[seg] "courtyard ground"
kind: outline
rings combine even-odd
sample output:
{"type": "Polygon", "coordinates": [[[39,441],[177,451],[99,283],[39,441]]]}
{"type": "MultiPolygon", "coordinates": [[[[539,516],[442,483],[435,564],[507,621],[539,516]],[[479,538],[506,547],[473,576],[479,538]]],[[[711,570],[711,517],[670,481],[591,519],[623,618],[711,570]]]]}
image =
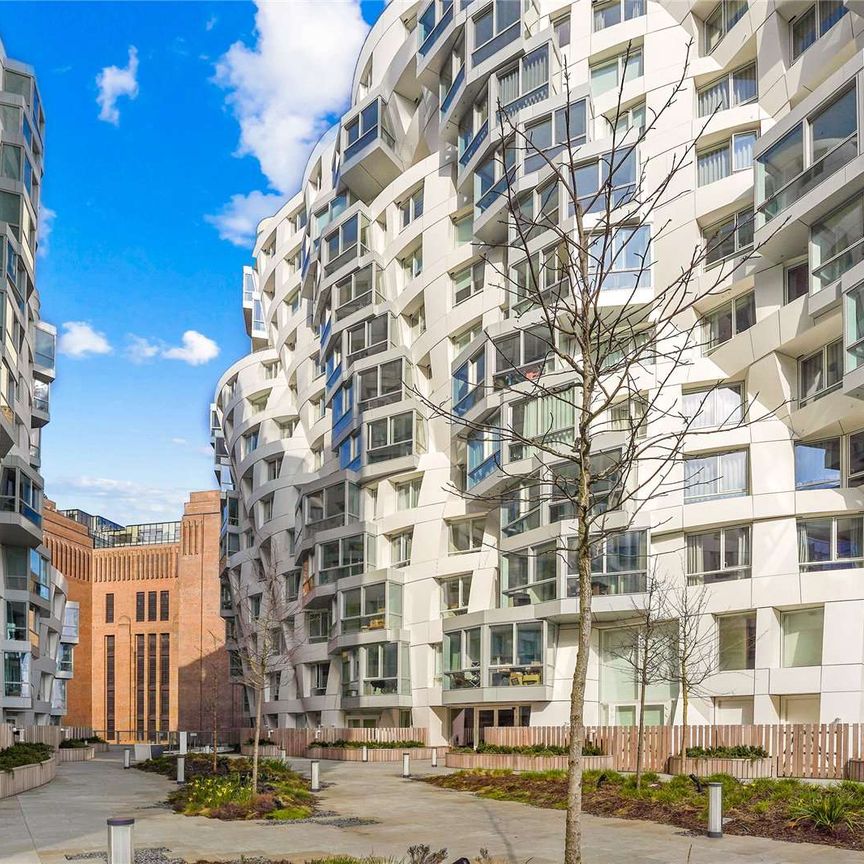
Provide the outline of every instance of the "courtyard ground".
{"type": "MultiPolygon", "coordinates": [[[[67,864],[69,856],[106,850],[106,818],[123,815],[135,817],[136,848],[167,847],[169,856],[191,861],[263,857],[301,861],[330,854],[402,856],[409,845],[422,843],[449,850],[448,861],[473,856],[486,847],[493,856],[514,864],[559,864],[562,858],[564,813],[511,802],[488,800],[400,778],[401,765],[321,762],[323,789],[319,799],[321,815],[301,823],[224,822],[175,814],[161,805],[174,784],[161,776],[122,768],[122,753],[99,754],[94,761],[61,765],[54,783],[0,802],[0,864],[67,864]]],[[[759,838],[727,836],[720,841],[689,835],[676,828],[656,824],[585,816],[586,860],[589,864],[721,864],[812,864],[860,864],[860,853],[819,846],[783,843],[759,838]]],[[[412,764],[414,774],[433,773],[431,766],[412,764]]],[[[309,760],[294,760],[293,767],[308,773],[309,760]]]]}

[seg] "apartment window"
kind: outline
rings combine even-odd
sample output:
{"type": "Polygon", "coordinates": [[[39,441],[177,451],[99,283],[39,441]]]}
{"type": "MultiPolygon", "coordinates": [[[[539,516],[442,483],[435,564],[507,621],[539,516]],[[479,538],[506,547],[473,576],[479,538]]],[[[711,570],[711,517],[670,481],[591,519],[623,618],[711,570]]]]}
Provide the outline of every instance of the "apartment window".
{"type": "Polygon", "coordinates": [[[727,74],[703,88],[697,90],[697,111],[698,117],[710,116],[715,112],[735,107],[755,101],[758,97],[757,74],[756,63],[751,63],[727,74]]]}
{"type": "Polygon", "coordinates": [[[540,102],[549,96],[549,46],[547,44],[523,56],[514,66],[498,74],[498,94],[502,110],[509,114],[540,102]]]}
{"type": "Polygon", "coordinates": [[[342,593],[342,608],[341,633],[347,633],[383,629],[388,626],[392,628],[400,626],[401,620],[402,585],[382,582],[347,590],[342,593]],[[387,594],[389,590],[390,596],[390,621],[387,620],[387,594]]]}
{"type": "Polygon", "coordinates": [[[345,262],[348,258],[357,257],[366,246],[366,228],[365,223],[361,224],[360,215],[355,215],[348,218],[332,233],[323,239],[327,252],[326,260],[329,267],[333,269],[345,262]]]}
{"type": "Polygon", "coordinates": [[[826,33],[849,11],[842,0],[821,0],[793,19],[791,26],[792,58],[793,62],[822,36],[826,33]]]}
{"type": "Polygon", "coordinates": [[[307,613],[307,630],[310,643],[315,643],[325,641],[329,638],[331,626],[331,621],[329,609],[324,611],[311,611],[307,613]]]}
{"type": "Polygon", "coordinates": [[[799,360],[799,405],[804,405],[825,395],[841,385],[843,374],[843,365],[842,360],[843,344],[841,339],[827,345],[810,355],[799,360]]]}
{"type": "Polygon", "coordinates": [[[739,424],[743,417],[742,384],[731,384],[686,391],[682,394],[682,405],[683,413],[689,422],[689,428],[693,430],[739,424]]]}
{"type": "Polygon", "coordinates": [[[472,54],[472,66],[475,66],[492,56],[498,50],[520,36],[520,0],[496,0],[473,19],[474,38],[472,45],[476,46],[472,54]]]}
{"type": "Polygon", "coordinates": [[[410,565],[413,539],[413,529],[390,536],[390,543],[391,566],[399,568],[410,565]]]}
{"type": "Polygon", "coordinates": [[[157,621],[157,592],[153,591],[148,592],[147,603],[148,608],[147,617],[148,621],[157,621]]]}
{"type": "Polygon", "coordinates": [[[406,314],[406,320],[408,324],[412,341],[416,340],[426,332],[426,325],[425,306],[421,305],[415,312],[406,314]]]}
{"type": "Polygon", "coordinates": [[[749,490],[748,473],[748,450],[738,450],[729,452],[685,458],[684,463],[684,503],[747,495],[749,490]]]}
{"type": "Polygon", "coordinates": [[[623,400],[610,408],[610,427],[613,431],[634,434],[639,438],[643,438],[647,433],[647,427],[646,416],[648,408],[648,401],[646,396],[640,394],[634,397],[623,400]]]}
{"type": "Polygon", "coordinates": [[[160,621],[169,621],[169,592],[164,590],[160,591],[159,600],[160,605],[159,618],[160,621]]]}
{"type": "Polygon", "coordinates": [[[453,374],[453,412],[461,417],[485,396],[485,378],[486,374],[485,347],[484,345],[472,357],[458,367],[453,374]]]}
{"type": "Polygon", "coordinates": [[[794,446],[796,490],[812,489],[839,488],[842,482],[841,459],[841,439],[839,437],[813,442],[796,442],[794,446]]]}
{"type": "Polygon", "coordinates": [[[413,411],[379,419],[367,424],[367,440],[366,457],[369,465],[382,461],[411,455],[414,448],[413,432],[414,420],[413,411]]]}
{"type": "Polygon", "coordinates": [[[626,51],[608,60],[590,67],[591,93],[595,97],[607,92],[620,89],[622,78],[624,82],[636,79],[643,75],[643,56],[641,47],[636,47],[627,52],[626,51]]]}
{"type": "MultiPolygon", "coordinates": [[[[339,446],[339,459],[340,469],[346,469],[357,470],[360,466],[361,444],[359,431],[350,435],[343,440],[339,446]]],[[[322,466],[323,464],[323,449],[321,454],[322,466]]]]}
{"type": "MultiPolygon", "coordinates": [[[[541,516],[542,492],[539,482],[535,479],[531,479],[517,486],[506,493],[502,498],[500,510],[501,530],[503,536],[508,537],[539,527],[541,516]]],[[[559,521],[551,518],[550,521],[559,521]]]]}
{"type": "Polygon", "coordinates": [[[347,361],[349,365],[357,360],[385,350],[388,346],[388,330],[389,316],[385,313],[351,328],[348,332],[348,354],[347,361]]]}
{"type": "Polygon", "coordinates": [[[242,453],[244,458],[251,454],[259,446],[259,431],[256,427],[256,429],[245,434],[242,439],[242,453]]]}
{"type": "Polygon", "coordinates": [[[524,173],[531,173],[544,167],[566,148],[568,141],[573,148],[583,145],[587,139],[586,101],[582,99],[571,103],[566,107],[559,110],[525,126],[526,149],[523,162],[524,173]]]}
{"type": "Polygon", "coordinates": [[[864,567],[864,523],[860,514],[851,515],[810,518],[797,521],[798,545],[800,569],[805,572],[822,571],[864,567]]]}
{"type": "Polygon", "coordinates": [[[507,553],[501,555],[502,605],[522,605],[533,604],[555,599],[557,591],[558,554],[555,541],[518,552],[507,553]]]}
{"type": "Polygon", "coordinates": [[[718,641],[718,672],[732,671],[751,670],[755,669],[756,633],[756,614],[751,612],[746,614],[721,616],[717,619],[718,641]]]}
{"type": "Polygon", "coordinates": [[[704,31],[705,53],[710,54],[716,47],[728,32],[747,11],[747,0],[721,0],[704,22],[704,31]]]}
{"type": "MultiPolygon", "coordinates": [[[[632,201],[637,188],[638,170],[637,152],[635,148],[608,153],[598,159],[577,166],[574,172],[574,189],[577,195],[577,202],[585,214],[605,212],[607,193],[610,199],[609,206],[614,209],[632,201]]],[[[568,215],[573,217],[574,213],[572,198],[568,195],[567,207],[568,215]]]]}
{"type": "Polygon", "coordinates": [[[411,195],[398,205],[400,223],[400,227],[403,229],[423,214],[424,200],[424,190],[422,185],[417,189],[411,195]]]}
{"type": "Polygon", "coordinates": [[[483,547],[485,516],[480,518],[455,520],[448,523],[449,545],[449,554],[458,554],[478,551],[483,547]]]}
{"type": "Polygon", "coordinates": [[[782,667],[787,668],[821,666],[824,618],[824,607],[781,612],[782,656],[782,667]]]}
{"type": "Polygon", "coordinates": [[[489,687],[542,685],[543,681],[543,624],[538,622],[490,626],[490,650],[489,687]]]}
{"type": "Polygon", "coordinates": [[[160,636],[160,656],[159,660],[160,670],[160,688],[159,699],[160,729],[164,731],[168,730],[170,709],[170,634],[163,632],[160,636]]]}
{"type": "Polygon", "coordinates": [[[414,250],[403,257],[401,262],[405,280],[409,281],[417,277],[422,273],[423,267],[423,262],[422,245],[418,245],[414,250]]]}
{"type": "Polygon", "coordinates": [[[358,575],[364,572],[365,564],[364,552],[365,540],[365,535],[358,535],[324,543],[318,545],[319,559],[319,572],[322,583],[328,583],[347,576],[358,575]]]}
{"type": "Polygon", "coordinates": [[[515,174],[517,163],[517,149],[512,139],[497,148],[479,165],[474,173],[474,194],[475,206],[479,214],[486,210],[500,198],[506,195],[507,186],[515,174]]]}
{"type": "Polygon", "coordinates": [[[136,730],[139,736],[143,737],[145,729],[145,659],[145,635],[140,633],[135,635],[135,706],[136,730]]]}
{"type": "Polygon", "coordinates": [[[784,303],[787,304],[792,302],[800,297],[805,296],[809,293],[809,285],[810,279],[808,262],[805,261],[786,268],[784,272],[784,303]]]}
{"type": "Polygon", "coordinates": [[[141,622],[145,620],[145,592],[136,592],[136,621],[141,622]]]}
{"type": "Polygon", "coordinates": [[[732,135],[731,139],[717,146],[697,154],[697,183],[700,187],[713,183],[729,176],[733,173],[752,169],[753,149],[757,136],[757,132],[743,132],[732,135]]]}
{"type": "Polygon", "coordinates": [[[736,526],[708,532],[686,535],[687,577],[688,585],[701,585],[750,578],[751,555],[750,526],[736,526]]]}
{"type": "Polygon", "coordinates": [[[443,634],[443,679],[444,689],[451,690],[479,687],[481,683],[480,679],[482,634],[480,627],[443,634]]]}
{"type": "Polygon", "coordinates": [[[629,107],[616,107],[615,111],[603,116],[607,127],[607,131],[610,136],[614,135],[619,141],[631,129],[635,129],[640,133],[645,129],[646,121],[646,110],[644,100],[629,107]]]}
{"type": "Polygon", "coordinates": [[[645,0],[604,0],[593,4],[593,31],[598,31],[645,14],[645,0]]]}
{"type": "Polygon", "coordinates": [[[306,523],[311,526],[315,526],[315,530],[322,530],[329,527],[337,527],[359,519],[360,503],[360,489],[356,484],[340,482],[318,491],[308,493],[305,498],[306,523]]]}
{"type": "Polygon", "coordinates": [[[466,488],[470,489],[487,477],[497,468],[501,467],[501,444],[500,415],[497,411],[482,427],[471,429],[466,437],[466,488]]]}
{"type": "Polygon", "coordinates": [[[473,239],[473,211],[463,216],[453,218],[454,236],[455,245],[458,246],[472,243],[473,239]]]}
{"type": "Polygon", "coordinates": [[[513,403],[511,411],[511,427],[514,439],[509,446],[511,460],[527,459],[537,451],[525,443],[526,439],[551,446],[561,446],[573,441],[575,437],[576,409],[576,393],[570,388],[513,403]]]}
{"type": "Polygon", "coordinates": [[[563,48],[569,45],[571,41],[571,19],[569,14],[554,18],[552,22],[555,41],[559,48],[563,48]]]}
{"type": "Polygon", "coordinates": [[[797,200],[839,169],[858,154],[857,118],[857,93],[854,81],[840,93],[796,125],[756,159],[756,198],[760,210],[768,220],[797,200]]]}
{"type": "Polygon", "coordinates": [[[401,358],[359,372],[357,376],[359,383],[359,407],[361,411],[366,410],[388,404],[401,398],[403,381],[401,358]]]}
{"type": "Polygon", "coordinates": [[[440,584],[441,590],[441,605],[442,617],[449,617],[467,613],[468,609],[472,579],[472,573],[466,573],[451,578],[443,579],[440,584]]]}
{"type": "Polygon", "coordinates": [[[817,292],[838,280],[848,270],[864,258],[864,198],[858,196],[842,205],[827,217],[811,226],[811,270],[813,281],[813,291],[817,292]]]}
{"type": "Polygon", "coordinates": [[[600,281],[600,290],[611,290],[620,289],[632,291],[640,287],[651,287],[650,226],[640,226],[635,228],[625,227],[618,227],[613,230],[610,236],[603,234],[592,236],[589,242],[588,253],[589,277],[595,282],[600,281]]]}
{"type": "Polygon", "coordinates": [[[261,500],[259,514],[260,512],[260,524],[263,524],[272,520],[273,516],[273,512],[274,496],[271,495],[261,500]]]}
{"type": "Polygon", "coordinates": [[[705,349],[711,350],[726,342],[735,336],[749,329],[755,322],[755,292],[749,292],[722,305],[706,315],[703,324],[703,338],[705,349]]]}
{"type": "Polygon", "coordinates": [[[451,338],[453,349],[453,357],[458,356],[464,349],[468,347],[481,332],[482,328],[479,322],[471,325],[465,330],[451,338]]]}
{"type": "Polygon", "coordinates": [[[549,342],[550,336],[548,329],[544,327],[536,327],[529,330],[521,330],[498,339],[493,342],[496,360],[492,386],[497,390],[519,382],[536,380],[542,374],[548,361],[550,371],[554,366],[554,356],[549,342]]]}
{"type": "Polygon", "coordinates": [[[105,598],[105,623],[114,623],[114,603],[115,597],[114,593],[106,593],[105,598]]]}
{"type": "Polygon", "coordinates": [[[6,600],[6,617],[5,638],[9,640],[24,641],[28,639],[28,626],[27,622],[28,614],[28,608],[26,603],[20,602],[14,602],[6,600]]]}
{"type": "Polygon", "coordinates": [[[848,458],[847,467],[848,481],[849,485],[861,485],[864,481],[864,431],[859,431],[849,436],[848,441],[848,458]]]}
{"type": "Polygon", "coordinates": [[[401,512],[419,506],[419,500],[422,481],[422,478],[417,478],[408,481],[395,484],[397,504],[397,511],[401,512]]]}
{"type": "Polygon", "coordinates": [[[339,320],[366,306],[370,305],[376,299],[373,295],[374,289],[373,268],[368,266],[340,280],[336,285],[336,304],[335,317],[339,320]]]}
{"type": "Polygon", "coordinates": [[[481,260],[455,273],[451,276],[453,287],[453,305],[459,305],[474,295],[483,291],[484,285],[484,278],[485,266],[481,260]]]}
{"type": "Polygon", "coordinates": [[[273,459],[266,462],[266,480],[269,482],[278,479],[279,475],[280,465],[281,459],[273,459]]]}
{"type": "Polygon", "coordinates": [[[754,216],[752,208],[747,208],[738,212],[705,230],[703,236],[703,241],[705,249],[705,265],[709,266],[731,258],[736,257],[751,249],[753,243],[754,223],[754,216]]]}
{"type": "MultiPolygon", "coordinates": [[[[628,531],[610,535],[594,544],[591,551],[591,589],[594,596],[629,594],[644,592],[646,587],[648,560],[647,531],[628,531]]],[[[579,597],[578,552],[578,539],[570,536],[567,541],[566,567],[567,571],[567,598],[579,597]]]]}
{"type": "Polygon", "coordinates": [[[326,695],[329,680],[330,664],[328,661],[323,663],[316,663],[311,666],[312,677],[311,684],[311,696],[321,696],[326,695]]]}

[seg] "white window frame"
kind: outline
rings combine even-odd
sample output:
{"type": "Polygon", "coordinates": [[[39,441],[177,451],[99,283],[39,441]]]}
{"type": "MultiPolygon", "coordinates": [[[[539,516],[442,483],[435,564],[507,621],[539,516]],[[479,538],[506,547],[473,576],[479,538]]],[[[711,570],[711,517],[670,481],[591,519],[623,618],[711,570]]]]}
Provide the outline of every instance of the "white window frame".
{"type": "Polygon", "coordinates": [[[718,500],[726,498],[746,496],[750,494],[750,461],[748,447],[733,450],[697,455],[685,458],[684,504],[718,500]],[[710,478],[704,478],[700,479],[698,475],[694,475],[694,486],[701,486],[707,482],[717,482],[721,483],[720,492],[696,495],[688,494],[688,488],[686,478],[686,467],[688,463],[703,460],[715,460],[715,469],[710,478]],[[745,485],[741,488],[722,488],[724,473],[722,466],[724,457],[741,453],[745,454],[745,485]]]}
{"type": "Polygon", "coordinates": [[[447,520],[448,542],[448,555],[468,554],[479,551],[483,548],[485,533],[485,526],[486,516],[447,520]],[[469,547],[462,549],[458,548],[454,540],[454,529],[464,525],[468,525],[468,537],[469,547]]]}
{"type": "Polygon", "coordinates": [[[451,274],[451,279],[453,291],[453,307],[457,306],[483,291],[485,282],[485,265],[483,261],[477,261],[451,274]],[[462,287],[458,286],[467,278],[462,287]]]}

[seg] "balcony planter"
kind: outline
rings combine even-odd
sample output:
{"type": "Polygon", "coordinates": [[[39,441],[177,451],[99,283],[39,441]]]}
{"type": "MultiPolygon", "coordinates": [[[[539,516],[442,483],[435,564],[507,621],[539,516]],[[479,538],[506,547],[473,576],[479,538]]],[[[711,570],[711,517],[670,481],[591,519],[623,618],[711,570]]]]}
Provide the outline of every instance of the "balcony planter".
{"type": "MultiPolygon", "coordinates": [[[[445,763],[447,768],[464,769],[480,769],[489,770],[506,769],[520,771],[568,770],[568,756],[534,756],[521,754],[457,753],[449,752],[446,756],[445,763]]],[[[614,770],[614,759],[612,755],[583,756],[583,770],[614,770]]]]}
{"type": "Polygon", "coordinates": [[[0,771],[0,799],[17,795],[46,784],[55,778],[56,772],[57,760],[55,756],[51,756],[47,761],[17,767],[7,771],[0,771]]]}
{"type": "Polygon", "coordinates": [[[56,750],[57,763],[79,762],[88,761],[94,759],[96,750],[95,746],[90,745],[83,747],[61,747],[56,750]]]}
{"type": "Polygon", "coordinates": [[[775,776],[775,761],[774,757],[754,758],[686,757],[676,756],[670,756],[667,765],[668,773],[674,775],[685,775],[694,774],[702,777],[717,774],[727,774],[739,780],[747,780],[769,778],[775,776]]]}
{"type": "MultiPolygon", "coordinates": [[[[275,744],[261,744],[258,748],[258,754],[260,758],[278,758],[282,755],[279,746],[275,744]]],[[[240,748],[241,756],[252,757],[254,750],[254,744],[250,743],[243,743],[240,748]]]]}
{"type": "Polygon", "coordinates": [[[859,782],[864,782],[864,759],[850,759],[847,763],[846,771],[847,779],[859,782]]]}

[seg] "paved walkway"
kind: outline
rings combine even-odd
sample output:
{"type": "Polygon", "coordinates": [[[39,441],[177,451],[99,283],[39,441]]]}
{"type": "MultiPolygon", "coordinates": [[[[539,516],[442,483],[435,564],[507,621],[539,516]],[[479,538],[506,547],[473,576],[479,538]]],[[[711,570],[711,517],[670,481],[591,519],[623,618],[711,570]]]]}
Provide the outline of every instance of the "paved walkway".
{"type": "MultiPolygon", "coordinates": [[[[106,817],[122,815],[134,816],[136,847],[168,847],[171,854],[189,861],[262,856],[303,861],[330,853],[403,856],[409,844],[426,843],[435,848],[448,847],[451,861],[460,855],[475,856],[481,847],[500,859],[517,864],[559,864],[562,858],[563,812],[531,808],[517,803],[479,799],[468,794],[439,789],[398,777],[401,765],[322,762],[322,808],[342,816],[376,820],[376,824],[353,824],[342,828],[326,823],[328,817],[302,824],[227,823],[203,818],[180,817],[160,805],[174,784],[160,776],[122,768],[119,753],[109,753],[87,763],[68,763],[59,767],[57,779],[44,787],[0,802],[0,863],[5,864],[66,864],[65,855],[106,849],[106,817]]],[[[781,843],[758,838],[729,837],[719,840],[687,836],[675,828],[648,823],[587,817],[586,822],[586,861],[590,864],[801,864],[861,864],[861,854],[819,846],[781,843]]],[[[307,760],[297,760],[296,767],[308,770],[307,760]]]]}

